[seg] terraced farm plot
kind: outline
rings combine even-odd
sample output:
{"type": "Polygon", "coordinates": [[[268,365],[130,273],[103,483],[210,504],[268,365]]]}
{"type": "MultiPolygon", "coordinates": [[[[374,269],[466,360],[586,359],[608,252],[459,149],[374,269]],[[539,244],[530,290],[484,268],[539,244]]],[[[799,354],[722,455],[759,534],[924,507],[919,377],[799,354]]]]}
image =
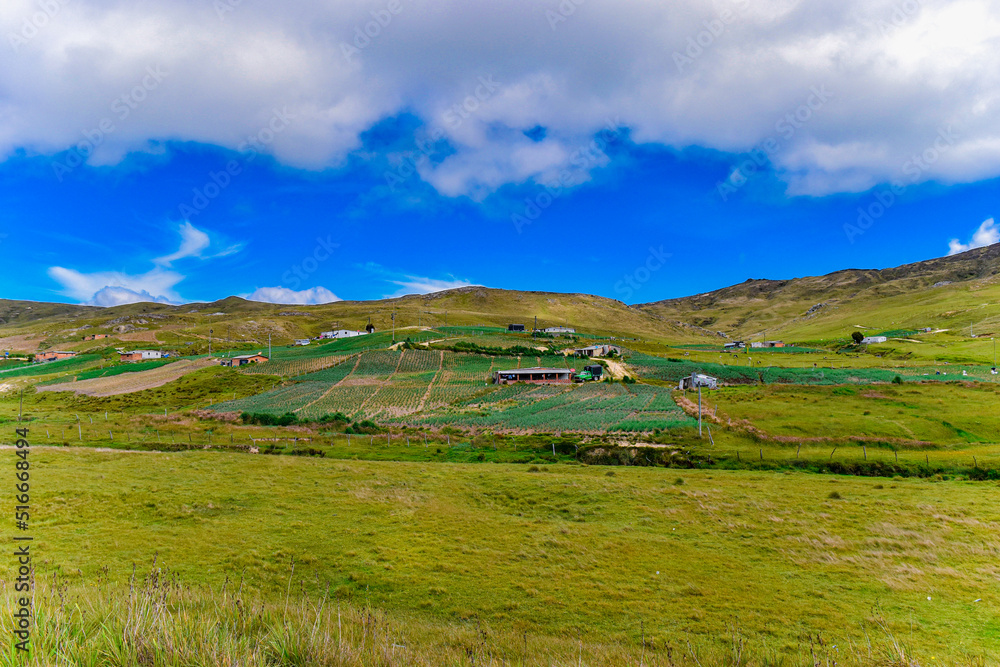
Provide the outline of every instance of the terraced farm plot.
{"type": "Polygon", "coordinates": [[[415,373],[424,373],[429,372],[436,373],[441,365],[442,355],[440,351],[433,351],[410,349],[402,351],[402,357],[399,363],[397,372],[400,374],[415,373]]]}
{"type": "MultiPolygon", "coordinates": [[[[214,409],[273,413],[296,412],[301,418],[312,419],[339,412],[356,419],[365,418],[388,422],[547,431],[649,430],[688,423],[688,418],[673,402],[669,389],[638,384],[628,386],[610,383],[589,383],[582,385],[523,385],[495,386],[490,381],[492,370],[515,368],[527,358],[533,366],[544,360],[530,357],[498,356],[406,349],[401,351],[381,350],[367,352],[342,361],[334,367],[300,376],[302,389],[290,387],[219,405],[214,409]]],[[[590,361],[545,356],[544,361],[553,366],[582,366],[590,361]]]]}
{"type": "Polygon", "coordinates": [[[513,385],[485,391],[483,395],[457,402],[454,408],[445,407],[432,414],[416,418],[416,422],[437,425],[451,424],[472,427],[484,427],[516,430],[569,431],[595,432],[605,430],[637,431],[688,425],[692,422],[674,403],[667,389],[643,385],[624,385],[604,383],[594,383],[578,386],[556,385],[513,385]],[[470,407],[478,407],[481,412],[469,412],[470,407]],[[649,410],[650,405],[658,409],[649,410]]]}
{"type": "Polygon", "coordinates": [[[354,368],[357,359],[356,355],[344,358],[334,366],[320,371],[309,373],[298,378],[299,380],[306,381],[328,382],[332,385],[338,383],[350,375],[354,368]]]}
{"type": "Polygon", "coordinates": [[[239,372],[247,374],[256,374],[273,375],[285,377],[298,377],[337,365],[349,357],[343,355],[326,356],[292,359],[276,359],[257,364],[248,364],[238,368],[239,372]]]}
{"type": "Polygon", "coordinates": [[[283,387],[249,397],[221,403],[213,406],[212,410],[218,412],[240,412],[259,413],[279,415],[299,410],[304,406],[320,398],[329,388],[329,384],[321,382],[299,382],[287,387],[283,387]]]}
{"type": "Polygon", "coordinates": [[[4,370],[0,374],[0,381],[16,377],[37,376],[60,373],[67,373],[79,371],[91,365],[96,365],[101,359],[100,355],[94,354],[82,354],[69,358],[50,362],[36,363],[4,370]]]}
{"type": "Polygon", "coordinates": [[[352,418],[361,418],[367,416],[361,413],[362,406],[381,388],[376,384],[354,385],[343,385],[330,388],[326,383],[317,383],[323,386],[324,390],[315,396],[308,406],[300,409],[299,416],[303,418],[316,419],[328,414],[340,412],[352,418]]]}
{"type": "Polygon", "coordinates": [[[400,362],[401,358],[402,352],[398,351],[384,350],[365,352],[361,357],[360,361],[357,367],[354,371],[353,376],[358,377],[368,377],[380,379],[388,379],[395,371],[400,362]]]}

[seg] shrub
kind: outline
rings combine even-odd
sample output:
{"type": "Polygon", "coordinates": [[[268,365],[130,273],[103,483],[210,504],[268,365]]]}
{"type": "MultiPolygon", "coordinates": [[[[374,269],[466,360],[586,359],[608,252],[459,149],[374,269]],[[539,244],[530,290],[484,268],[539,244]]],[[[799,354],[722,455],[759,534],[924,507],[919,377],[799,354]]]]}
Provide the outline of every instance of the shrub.
{"type": "Polygon", "coordinates": [[[893,378],[892,383],[895,384],[900,385],[904,383],[900,375],[897,375],[893,378]]]}
{"type": "Polygon", "coordinates": [[[827,497],[830,499],[840,499],[842,498],[841,493],[840,495],[838,491],[833,491],[829,493],[827,497]]]}
{"type": "Polygon", "coordinates": [[[243,412],[240,417],[244,424],[249,424],[269,426],[285,426],[294,424],[298,421],[298,417],[293,413],[286,413],[280,416],[277,416],[265,413],[251,413],[243,412]]]}

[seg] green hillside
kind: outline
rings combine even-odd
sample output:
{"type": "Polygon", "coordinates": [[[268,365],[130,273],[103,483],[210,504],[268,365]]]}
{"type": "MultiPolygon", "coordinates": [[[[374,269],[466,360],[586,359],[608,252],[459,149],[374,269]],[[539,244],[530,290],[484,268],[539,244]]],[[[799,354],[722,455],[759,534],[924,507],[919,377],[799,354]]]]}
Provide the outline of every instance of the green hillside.
{"type": "Polygon", "coordinates": [[[797,341],[818,341],[847,337],[852,329],[870,333],[918,331],[925,328],[948,329],[946,338],[991,335],[1000,329],[1000,244],[956,255],[883,270],[845,270],[823,276],[782,280],[749,280],[741,284],[704,294],[638,305],[636,309],[666,320],[677,320],[708,328],[730,337],[751,339],[782,338],[797,341]]]}

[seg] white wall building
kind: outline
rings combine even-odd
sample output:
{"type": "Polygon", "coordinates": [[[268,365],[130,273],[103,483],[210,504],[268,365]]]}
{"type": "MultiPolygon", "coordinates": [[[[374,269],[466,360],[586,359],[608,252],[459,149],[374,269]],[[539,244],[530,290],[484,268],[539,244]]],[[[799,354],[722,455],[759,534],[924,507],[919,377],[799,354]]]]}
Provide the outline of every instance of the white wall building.
{"type": "Polygon", "coordinates": [[[322,332],[319,337],[322,339],[333,339],[344,338],[367,335],[367,331],[343,330],[339,330],[322,332]]]}

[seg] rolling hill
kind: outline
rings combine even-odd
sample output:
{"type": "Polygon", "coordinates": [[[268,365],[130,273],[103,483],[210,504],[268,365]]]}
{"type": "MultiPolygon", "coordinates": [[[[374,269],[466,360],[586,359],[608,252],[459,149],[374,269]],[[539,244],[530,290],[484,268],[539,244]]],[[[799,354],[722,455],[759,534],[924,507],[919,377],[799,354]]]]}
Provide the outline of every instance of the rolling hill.
{"type": "Polygon", "coordinates": [[[1000,330],[1000,244],[889,269],[848,269],[822,276],[780,280],[754,279],[709,293],[630,306],[612,299],[589,295],[466,287],[435,293],[372,301],[345,301],[313,306],[267,304],[231,297],[210,303],[176,305],[141,303],[108,308],[66,304],[0,300],[0,350],[28,352],[56,347],[82,350],[111,345],[181,345],[193,350],[207,345],[210,334],[217,348],[266,344],[269,334],[277,345],[334,328],[361,329],[369,320],[380,330],[391,329],[394,311],[396,328],[467,325],[505,326],[513,321],[531,326],[537,316],[539,326],[569,325],[583,332],[672,343],[714,343],[727,339],[775,338],[819,342],[846,338],[852,330],[903,332],[928,328],[950,330],[949,336],[986,336],[1000,330]],[[86,343],[81,339],[90,332],[111,334],[107,340],[86,343]]]}
{"type": "Polygon", "coordinates": [[[682,321],[714,330],[729,338],[785,338],[795,340],[823,340],[848,336],[849,331],[858,329],[903,331],[929,328],[969,332],[970,326],[977,335],[989,335],[1000,327],[1000,243],[949,257],[943,257],[887,269],[848,269],[822,276],[782,280],[753,280],[704,294],[637,305],[636,309],[665,321],[682,321]]]}

